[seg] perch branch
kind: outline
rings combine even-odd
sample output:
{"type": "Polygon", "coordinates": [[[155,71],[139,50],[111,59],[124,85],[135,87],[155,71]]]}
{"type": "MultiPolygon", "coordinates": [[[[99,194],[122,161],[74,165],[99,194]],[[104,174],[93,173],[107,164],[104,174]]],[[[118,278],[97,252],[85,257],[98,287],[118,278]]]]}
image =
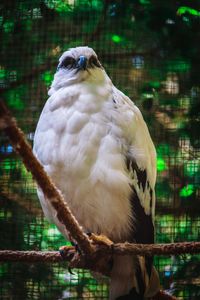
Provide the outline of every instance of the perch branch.
{"type": "Polygon", "coordinates": [[[0,250],[0,263],[11,262],[36,263],[55,263],[68,262],[70,267],[81,269],[86,269],[92,271],[97,272],[101,271],[102,274],[109,276],[110,271],[108,268],[104,267],[103,266],[99,268],[99,264],[94,262],[92,258],[92,262],[84,256],[79,255],[76,250],[73,246],[67,246],[65,252],[64,256],[61,256],[59,251],[22,251],[4,250],[0,250]]]}
{"type": "Polygon", "coordinates": [[[189,253],[191,254],[200,253],[200,242],[185,242],[181,243],[177,243],[159,244],[139,244],[125,243],[113,244],[113,252],[116,254],[125,255],[129,254],[142,255],[148,256],[159,255],[177,255],[189,253]]]}
{"type": "Polygon", "coordinates": [[[22,262],[31,263],[40,262],[40,263],[44,262],[49,262],[53,263],[58,262],[62,262],[63,260],[59,252],[57,251],[20,251],[4,250],[0,250],[0,262],[22,262]]]}
{"type": "Polygon", "coordinates": [[[18,128],[15,120],[2,101],[0,101],[0,128],[4,130],[7,135],[10,139],[15,149],[21,156],[26,167],[32,174],[48,200],[57,213],[57,217],[60,222],[64,225],[66,229],[71,235],[73,239],[77,241],[80,249],[84,254],[90,254],[94,251],[91,243],[86,234],[84,234],[80,226],[68,207],[61,193],[55,186],[44,170],[44,169],[33,154],[32,150],[30,146],[26,141],[23,132],[18,128]]]}
{"type": "MultiPolygon", "coordinates": [[[[131,254],[136,255],[143,255],[147,256],[158,255],[163,255],[163,256],[184,254],[189,253],[191,254],[200,253],[200,242],[185,242],[181,243],[155,244],[141,244],[119,243],[113,244],[112,248],[105,245],[96,245],[95,250],[96,253],[101,256],[114,254],[123,255],[131,254]]],[[[63,259],[58,251],[22,251],[4,250],[0,250],[0,262],[18,261],[29,262],[59,262],[63,261],[63,259]]],[[[64,260],[69,261],[71,260],[71,256],[77,252],[74,246],[64,246],[63,249],[64,253],[63,254],[64,260]]],[[[77,259],[77,264],[83,265],[84,257],[80,256],[77,259]]]]}

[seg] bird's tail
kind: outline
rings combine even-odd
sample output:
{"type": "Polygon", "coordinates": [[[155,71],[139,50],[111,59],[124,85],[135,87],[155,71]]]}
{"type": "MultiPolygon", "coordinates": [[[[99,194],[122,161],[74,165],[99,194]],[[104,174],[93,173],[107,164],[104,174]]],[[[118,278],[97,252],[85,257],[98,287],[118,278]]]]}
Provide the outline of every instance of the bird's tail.
{"type": "Polygon", "coordinates": [[[144,258],[140,257],[132,256],[127,255],[127,256],[114,256],[113,267],[111,272],[110,293],[110,300],[143,300],[150,297],[154,295],[158,292],[160,287],[158,274],[154,267],[152,267],[151,275],[149,279],[147,270],[145,268],[145,262],[144,258]]]}

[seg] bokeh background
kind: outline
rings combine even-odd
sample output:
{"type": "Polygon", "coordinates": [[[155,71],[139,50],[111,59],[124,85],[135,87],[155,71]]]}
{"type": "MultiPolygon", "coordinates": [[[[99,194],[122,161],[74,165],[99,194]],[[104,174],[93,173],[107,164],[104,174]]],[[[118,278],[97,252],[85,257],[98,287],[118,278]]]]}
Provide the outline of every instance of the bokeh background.
{"type": "MultiPolygon", "coordinates": [[[[133,100],[141,110],[147,123],[156,147],[158,159],[157,166],[158,176],[156,190],[157,199],[156,216],[156,242],[198,241],[200,236],[200,163],[200,119],[199,115],[200,105],[200,1],[148,0],[42,0],[16,1],[2,0],[0,4],[0,34],[1,38],[0,57],[0,85],[1,95],[16,118],[19,124],[31,144],[39,115],[47,98],[47,91],[51,83],[58,59],[62,52],[71,47],[85,45],[94,48],[114,84],[133,100]]],[[[0,133],[0,248],[18,250],[55,250],[66,243],[56,228],[45,220],[37,198],[35,184],[30,174],[26,170],[21,160],[15,153],[6,136],[0,133]]],[[[0,265],[0,300],[73,299],[107,299],[108,287],[106,279],[99,284],[87,271],[74,270],[73,275],[67,272],[67,264],[37,264],[5,263],[0,265]]],[[[195,300],[200,299],[200,255],[188,255],[181,256],[155,257],[155,263],[159,271],[163,288],[180,299],[195,300]]]]}

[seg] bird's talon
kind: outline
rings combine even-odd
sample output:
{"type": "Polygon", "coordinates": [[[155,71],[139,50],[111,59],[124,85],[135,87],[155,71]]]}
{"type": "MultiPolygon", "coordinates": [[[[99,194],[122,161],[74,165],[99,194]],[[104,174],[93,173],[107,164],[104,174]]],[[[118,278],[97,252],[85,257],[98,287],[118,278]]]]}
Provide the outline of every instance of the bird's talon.
{"type": "Polygon", "coordinates": [[[75,251],[79,254],[81,254],[81,251],[77,243],[73,243],[73,245],[75,249],[75,251]]]}
{"type": "Polygon", "coordinates": [[[65,254],[64,250],[59,249],[59,252],[62,258],[64,259],[65,255],[65,254]]]}
{"type": "Polygon", "coordinates": [[[90,237],[92,236],[92,233],[90,232],[86,232],[87,236],[90,237]]]}
{"type": "Polygon", "coordinates": [[[102,234],[98,235],[96,235],[93,233],[92,232],[89,238],[95,243],[101,245],[105,245],[111,247],[109,246],[113,245],[113,243],[109,238],[102,234]]]}
{"type": "Polygon", "coordinates": [[[72,271],[72,270],[70,266],[68,267],[68,271],[71,275],[75,275],[74,274],[72,271]]]}
{"type": "Polygon", "coordinates": [[[76,252],[78,252],[78,254],[81,254],[81,251],[77,243],[75,247],[76,252]]]}
{"type": "Polygon", "coordinates": [[[71,241],[72,246],[74,247],[76,252],[78,252],[78,254],[81,254],[81,251],[77,243],[73,241],[71,241]]]}
{"type": "Polygon", "coordinates": [[[113,254],[114,256],[114,244],[113,242],[110,246],[112,256],[113,254]]]}
{"type": "Polygon", "coordinates": [[[62,258],[65,259],[68,257],[68,258],[73,256],[75,252],[75,247],[71,246],[72,247],[68,246],[62,246],[59,248],[59,252],[62,258]]]}

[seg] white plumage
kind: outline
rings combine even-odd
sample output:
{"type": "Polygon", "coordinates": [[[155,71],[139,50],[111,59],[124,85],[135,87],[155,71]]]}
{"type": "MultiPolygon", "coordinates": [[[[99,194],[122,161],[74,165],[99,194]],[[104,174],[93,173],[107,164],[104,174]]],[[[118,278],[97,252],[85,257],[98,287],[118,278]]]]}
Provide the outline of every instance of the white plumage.
{"type": "MultiPolygon", "coordinates": [[[[115,87],[98,60],[95,52],[90,47],[77,47],[64,52],[59,61],[58,69],[55,75],[49,94],[49,98],[45,105],[40,117],[35,134],[34,143],[34,153],[63,194],[74,215],[86,231],[105,235],[115,242],[133,241],[146,243],[153,242],[153,222],[155,206],[154,188],[156,179],[156,153],[146,125],[140,112],[133,102],[115,87]],[[140,240],[144,234],[144,240],[140,240]]],[[[144,296],[154,294],[158,288],[158,280],[155,275],[154,269],[148,273],[145,266],[144,259],[135,257],[125,256],[127,257],[115,257],[111,277],[110,299],[144,299],[144,296]],[[154,283],[149,287],[149,276],[154,283]],[[144,284],[144,289],[141,293],[141,280],[144,284]],[[139,269],[142,280],[138,278],[137,273],[139,269]]],[[[54,210],[48,205],[42,192],[38,188],[38,195],[46,217],[55,223],[66,238],[67,234],[57,219],[54,210]]]]}

